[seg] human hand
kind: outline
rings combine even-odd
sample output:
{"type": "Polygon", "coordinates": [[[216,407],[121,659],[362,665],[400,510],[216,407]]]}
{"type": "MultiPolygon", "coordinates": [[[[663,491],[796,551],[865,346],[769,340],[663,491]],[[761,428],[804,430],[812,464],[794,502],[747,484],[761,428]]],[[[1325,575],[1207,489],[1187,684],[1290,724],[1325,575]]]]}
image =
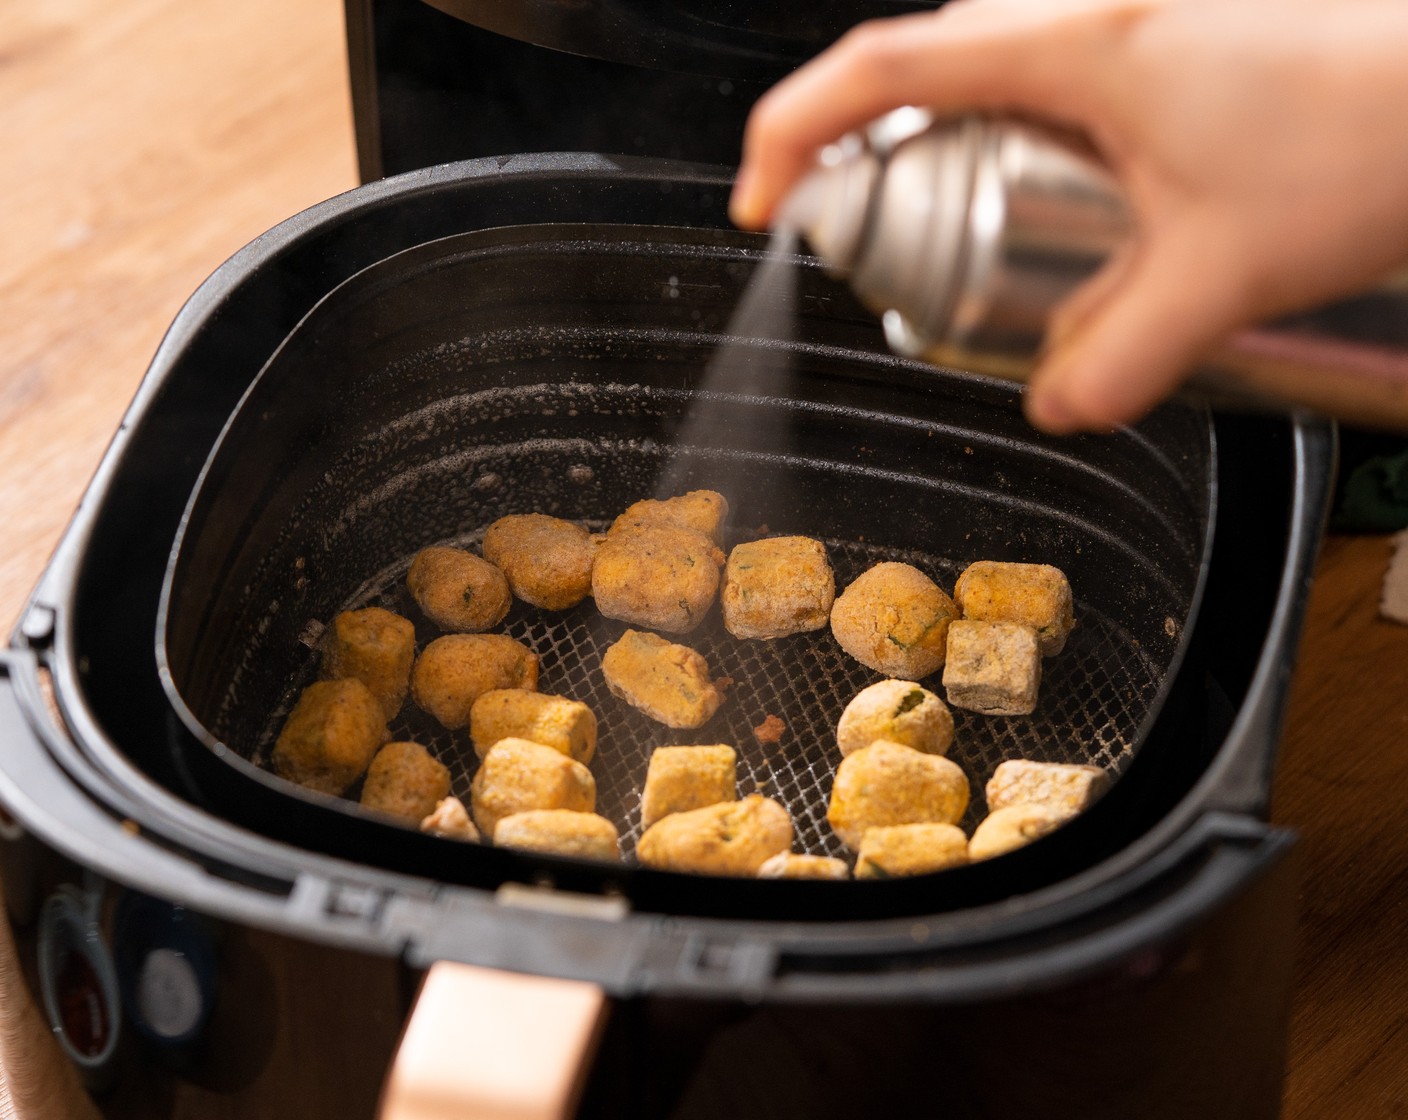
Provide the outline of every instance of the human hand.
{"type": "Polygon", "coordinates": [[[1197,360],[1238,327],[1329,301],[1368,286],[1408,257],[1408,7],[1393,0],[959,0],[936,12],[865,24],[763,96],[749,120],[731,211],[740,226],[762,228],[822,145],[902,104],[924,105],[943,113],[982,110],[1040,118],[1085,132],[1121,182],[1135,214],[1136,236],[1058,310],[1025,400],[1029,418],[1053,433],[1105,428],[1136,419],[1175,388],[1197,360]]]}

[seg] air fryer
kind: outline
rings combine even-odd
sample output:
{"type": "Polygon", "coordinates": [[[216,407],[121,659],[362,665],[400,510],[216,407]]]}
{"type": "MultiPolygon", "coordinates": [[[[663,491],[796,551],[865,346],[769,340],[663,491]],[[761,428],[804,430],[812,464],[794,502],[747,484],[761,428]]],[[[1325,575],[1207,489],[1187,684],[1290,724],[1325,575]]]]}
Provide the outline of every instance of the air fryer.
{"type": "MultiPolygon", "coordinates": [[[[438,959],[592,982],[613,1004],[580,1115],[906,1114],[942,1102],[952,1116],[1275,1116],[1279,1098],[1293,902],[1289,836],[1265,823],[1270,774],[1333,449],[1328,429],[1301,421],[1214,417],[1173,406],[1121,437],[1049,442],[1023,428],[1011,388],[902,362],[885,354],[876,324],[807,260],[792,393],[766,400],[712,400],[721,424],[684,450],[672,442],[762,245],[727,229],[725,173],[664,162],[551,156],[468,162],[367,186],[284,223],[223,265],[178,317],[7,651],[3,714],[14,746],[0,766],[0,797],[54,867],[70,867],[198,914],[228,946],[262,929],[290,946],[337,946],[348,978],[339,999],[362,1000],[360,977],[398,960],[404,984],[364,986],[380,1025],[404,1016],[417,972],[438,959]],[[584,519],[605,518],[648,486],[670,458],[701,482],[742,468],[736,524],[814,531],[837,543],[841,565],[863,563],[872,547],[916,550],[943,571],[982,550],[1059,550],[1089,616],[1141,642],[1141,657],[1072,656],[1068,670],[1093,696],[1103,674],[1143,665],[1113,792],[1091,813],[1022,854],[910,882],[817,884],[712,880],[458,846],[286,788],[254,763],[291,682],[310,670],[306,620],[392,589],[403,557],[430,538],[467,537],[498,512],[532,501],[584,519]],[[792,433],[771,458],[735,435],[760,412],[792,433]],[[261,641],[252,671],[233,681],[231,648],[261,641]],[[440,501],[376,505],[378,486],[440,501]],[[474,489],[486,472],[513,484],[474,489]]],[[[759,676],[788,718],[823,728],[854,679],[839,669],[813,709],[775,690],[799,675],[783,661],[759,676]]],[[[189,1037],[161,1078],[200,1068],[209,1085],[236,1050],[189,1037]]],[[[1083,695],[1059,716],[1086,750],[1095,709],[1083,695]]],[[[335,1014],[311,1062],[328,1061],[352,1023],[335,1014]]],[[[801,804],[826,785],[790,771],[801,804]]],[[[571,621],[552,640],[577,641],[592,628],[571,621]]]]}
{"type": "Polygon", "coordinates": [[[734,166],[747,113],[766,89],[861,20],[936,8],[935,0],[830,0],[805,4],[713,2],[663,3],[656,0],[605,0],[568,4],[542,0],[345,0],[359,168],[363,181],[454,160],[532,152],[567,151],[691,160],[734,166]]]}

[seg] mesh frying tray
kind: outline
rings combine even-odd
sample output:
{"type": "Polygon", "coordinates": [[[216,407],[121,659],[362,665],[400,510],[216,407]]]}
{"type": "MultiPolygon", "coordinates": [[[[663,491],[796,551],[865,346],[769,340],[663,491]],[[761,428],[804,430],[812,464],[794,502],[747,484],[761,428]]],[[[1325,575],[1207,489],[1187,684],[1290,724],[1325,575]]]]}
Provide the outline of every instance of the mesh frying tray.
{"type": "MultiPolygon", "coordinates": [[[[404,592],[404,572],[416,550],[439,541],[476,546],[485,525],[509,512],[541,511],[600,527],[669,476],[677,488],[710,487],[730,498],[732,543],[768,532],[814,535],[825,542],[840,588],[880,559],[912,562],[946,587],[974,559],[1055,563],[1071,577],[1079,624],[1063,653],[1045,663],[1040,706],[1031,718],[993,718],[959,711],[952,757],[973,780],[967,829],[985,812],[981,786],[1005,757],[1090,762],[1120,774],[1136,756],[1162,706],[1198,594],[1214,499],[1207,417],[1178,407],[1115,437],[1048,441],[1025,426],[1010,388],[895,358],[885,351],[873,319],[803,257],[796,337],[756,348],[766,370],[742,389],[708,380],[704,372],[762,247],[747,235],[656,227],[530,226],[483,231],[421,246],[375,265],[323,299],[271,360],[235,412],[204,470],[168,571],[160,652],[174,703],[204,742],[261,768],[299,689],[316,677],[320,630],[338,610],[378,603],[414,619],[421,646],[437,634],[404,592]]],[[[639,837],[639,794],[650,752],[662,744],[727,741],[739,750],[740,795],[757,789],[783,801],[798,827],[797,851],[843,854],[824,817],[838,755],[833,730],[846,702],[879,676],[845,656],[827,630],[769,642],[734,640],[713,613],[685,642],[734,683],[718,715],[695,733],[665,729],[608,694],[600,670],[601,654],[626,626],[603,618],[588,603],[558,614],[516,604],[502,628],[540,655],[540,689],[587,701],[602,725],[594,771],[600,812],[616,823],[628,852],[639,837]],[[773,713],[787,725],[780,744],[761,745],[751,730],[773,713]]],[[[465,798],[477,763],[466,732],[447,732],[407,701],[392,734],[424,742],[452,771],[454,793],[465,798]]],[[[301,801],[365,817],[357,807],[286,786],[292,812],[301,801]]]]}

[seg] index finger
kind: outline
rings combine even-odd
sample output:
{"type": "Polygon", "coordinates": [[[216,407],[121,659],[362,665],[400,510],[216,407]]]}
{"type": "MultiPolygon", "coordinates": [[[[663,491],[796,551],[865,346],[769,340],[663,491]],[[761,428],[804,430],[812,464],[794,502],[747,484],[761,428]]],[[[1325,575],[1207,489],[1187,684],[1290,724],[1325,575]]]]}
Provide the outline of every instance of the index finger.
{"type": "Polygon", "coordinates": [[[1023,1],[1000,3],[959,2],[943,10],[863,23],[765,94],[754,107],[745,131],[742,163],[729,208],[734,221],[745,228],[765,228],[781,198],[811,165],[819,148],[890,110],[905,105],[922,105],[942,112],[963,109],[1016,110],[1067,122],[1078,116],[1085,97],[1079,78],[1090,55],[1091,10],[1108,15],[1137,5],[1100,0],[1057,6],[1023,1]]]}

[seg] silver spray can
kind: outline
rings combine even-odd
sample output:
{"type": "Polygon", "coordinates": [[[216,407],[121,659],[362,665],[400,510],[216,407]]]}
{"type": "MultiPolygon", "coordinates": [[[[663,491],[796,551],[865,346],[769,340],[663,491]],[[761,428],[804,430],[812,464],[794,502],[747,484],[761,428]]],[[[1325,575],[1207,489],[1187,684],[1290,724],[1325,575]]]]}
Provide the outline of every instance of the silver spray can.
{"type": "MultiPolygon", "coordinates": [[[[816,169],[800,182],[781,207],[780,221],[801,231],[814,251],[882,318],[887,341],[896,352],[951,367],[1023,381],[1034,366],[1052,310],[1134,233],[1133,219],[1116,180],[1083,142],[1021,121],[975,116],[939,121],[923,109],[897,110],[823,151],[816,169]]],[[[1189,382],[1189,395],[1231,405],[1313,410],[1362,424],[1408,430],[1408,273],[1399,273],[1363,296],[1264,328],[1240,332],[1210,357],[1189,382]]]]}

